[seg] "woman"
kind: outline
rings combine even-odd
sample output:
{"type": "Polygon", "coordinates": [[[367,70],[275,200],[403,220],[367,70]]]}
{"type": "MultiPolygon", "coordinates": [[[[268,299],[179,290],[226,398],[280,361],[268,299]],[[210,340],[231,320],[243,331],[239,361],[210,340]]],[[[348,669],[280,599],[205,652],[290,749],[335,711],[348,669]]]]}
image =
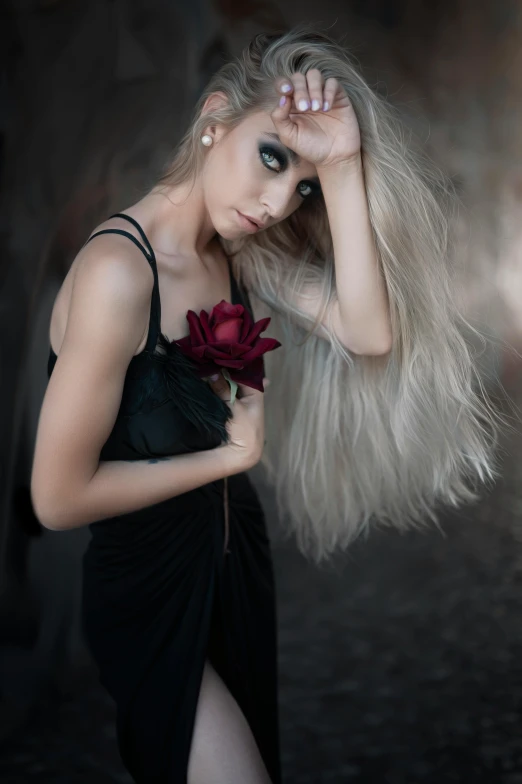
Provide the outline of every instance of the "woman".
{"type": "Polygon", "coordinates": [[[434,504],[476,499],[465,481],[494,479],[493,453],[498,417],[472,386],[477,376],[451,293],[448,259],[449,191],[445,178],[407,146],[396,115],[365,83],[342,46],[303,25],[283,35],[261,35],[213,77],[197,104],[193,121],[160,180],[137,203],[103,223],[79,252],[55,301],[50,330],[49,384],[40,415],[32,479],[33,502],[41,523],[54,531],[89,524],[93,535],[83,562],[83,617],[85,633],[103,683],[118,704],[118,748],[135,782],[256,783],[281,782],[277,709],[277,638],[272,564],[262,507],[245,471],[262,460],[271,473],[282,517],[286,517],[302,551],[321,561],[368,529],[370,520],[402,528],[436,518],[434,504]],[[203,382],[176,342],[187,336],[189,312],[209,311],[222,300],[231,303],[230,320],[252,311],[249,293],[273,318],[270,332],[281,329],[281,350],[268,354],[273,404],[268,410],[266,443],[262,389],[243,385],[233,406],[227,380],[203,382]]]}

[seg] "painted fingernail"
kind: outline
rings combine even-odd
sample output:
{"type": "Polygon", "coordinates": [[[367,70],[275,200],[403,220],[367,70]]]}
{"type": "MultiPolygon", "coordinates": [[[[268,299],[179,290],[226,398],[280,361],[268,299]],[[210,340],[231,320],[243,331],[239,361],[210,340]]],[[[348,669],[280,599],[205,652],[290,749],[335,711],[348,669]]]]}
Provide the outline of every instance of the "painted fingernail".
{"type": "Polygon", "coordinates": [[[286,96],[282,96],[280,99],[279,104],[280,107],[284,106],[286,102],[286,96]]]}
{"type": "Polygon", "coordinates": [[[325,101],[323,105],[323,111],[327,111],[329,108],[329,102],[327,101],[325,101]]]}
{"type": "Polygon", "coordinates": [[[298,104],[298,108],[303,111],[308,109],[309,108],[309,104],[307,100],[301,99],[298,104]]]}
{"type": "Polygon", "coordinates": [[[316,111],[320,108],[321,104],[319,100],[315,99],[313,100],[312,101],[312,110],[316,111]]]}
{"type": "Polygon", "coordinates": [[[290,84],[286,83],[284,83],[283,85],[282,83],[281,90],[282,92],[286,93],[290,92],[292,88],[290,84]]]}

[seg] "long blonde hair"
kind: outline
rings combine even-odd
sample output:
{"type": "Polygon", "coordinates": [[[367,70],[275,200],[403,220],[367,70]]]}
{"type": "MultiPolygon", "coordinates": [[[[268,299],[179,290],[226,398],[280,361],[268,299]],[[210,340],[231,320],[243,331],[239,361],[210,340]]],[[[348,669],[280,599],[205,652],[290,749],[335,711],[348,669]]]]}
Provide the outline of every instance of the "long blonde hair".
{"type": "Polygon", "coordinates": [[[319,562],[350,543],[374,523],[405,529],[439,522],[435,507],[444,503],[456,506],[479,499],[474,485],[494,480],[499,474],[493,460],[501,419],[489,404],[465,334],[483,337],[459,314],[452,289],[449,237],[456,201],[448,178],[418,150],[413,151],[397,112],[366,83],[342,45],[304,24],[280,35],[258,34],[240,56],[220,67],[199,98],[191,124],[157,184],[175,185],[198,175],[204,158],[200,137],[212,122],[234,127],[250,112],[274,109],[274,79],[318,67],[325,78],[337,77],[353,104],[361,131],[364,174],[371,223],[390,305],[394,344],[388,356],[354,355],[341,344],[328,324],[329,341],[316,335],[318,325],[336,296],[333,249],[324,200],[304,204],[287,219],[264,231],[233,242],[220,238],[239,282],[272,319],[266,334],[278,338],[284,347],[265,356],[266,375],[270,378],[265,423],[267,441],[262,462],[275,489],[280,520],[288,520],[287,534],[295,533],[300,551],[319,562]],[[311,283],[320,287],[322,306],[316,323],[295,307],[286,293],[311,283]],[[229,104],[203,116],[200,112],[207,97],[218,90],[227,95],[229,104]]]}

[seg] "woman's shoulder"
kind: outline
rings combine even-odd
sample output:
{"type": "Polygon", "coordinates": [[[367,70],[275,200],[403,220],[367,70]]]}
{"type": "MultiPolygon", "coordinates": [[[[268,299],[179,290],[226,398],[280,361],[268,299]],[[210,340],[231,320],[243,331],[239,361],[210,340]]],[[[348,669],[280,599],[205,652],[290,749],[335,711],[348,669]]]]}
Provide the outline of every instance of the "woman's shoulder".
{"type": "MultiPolygon", "coordinates": [[[[52,307],[49,331],[49,339],[54,352],[58,355],[67,325],[74,293],[87,287],[95,298],[112,290],[115,297],[124,297],[135,302],[138,309],[144,307],[144,303],[149,302],[154,282],[153,272],[140,250],[128,238],[112,233],[98,236],[85,243],[75,257],[57,293],[52,307]]],[[[112,227],[112,222],[105,221],[90,232],[88,240],[103,227],[112,227]]]]}
{"type": "Polygon", "coordinates": [[[150,263],[143,256],[149,256],[148,250],[135,227],[121,218],[112,218],[104,221],[91,230],[85,242],[73,262],[71,269],[74,267],[73,279],[80,268],[88,267],[100,269],[108,274],[130,275],[137,285],[146,285],[153,280],[150,263]],[[108,229],[118,230],[117,234],[113,232],[100,234],[97,233],[108,229]],[[133,241],[131,237],[138,242],[139,246],[133,241]],[[125,235],[118,233],[124,231],[125,235]]]}

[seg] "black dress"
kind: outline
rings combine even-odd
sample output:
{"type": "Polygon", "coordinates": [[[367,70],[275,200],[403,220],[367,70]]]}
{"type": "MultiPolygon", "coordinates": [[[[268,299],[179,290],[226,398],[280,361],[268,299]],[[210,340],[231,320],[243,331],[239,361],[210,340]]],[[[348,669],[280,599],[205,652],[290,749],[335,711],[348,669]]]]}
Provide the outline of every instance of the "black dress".
{"type": "MultiPolygon", "coordinates": [[[[83,560],[82,620],[85,638],[99,670],[100,681],[116,701],[118,747],[125,766],[139,784],[184,784],[186,778],[197,704],[205,659],[209,659],[246,716],[273,784],[281,782],[277,692],[277,638],[274,579],[270,546],[262,506],[246,472],[228,477],[228,546],[225,540],[224,480],[216,481],[151,506],[90,524],[91,538],[83,560]]],[[[213,448],[223,442],[229,407],[206,383],[191,372],[191,363],[160,333],[161,312],[156,261],[152,247],[138,223],[130,216],[118,213],[136,226],[146,248],[130,232],[109,228],[93,234],[118,233],[128,237],[141,249],[153,269],[154,281],[147,347],[131,359],[127,372],[116,423],[100,454],[100,460],[140,460],[213,448]]],[[[248,295],[234,279],[229,261],[232,303],[245,305],[253,316],[248,295]]],[[[47,369],[50,378],[57,357],[51,349],[47,369]]]]}

